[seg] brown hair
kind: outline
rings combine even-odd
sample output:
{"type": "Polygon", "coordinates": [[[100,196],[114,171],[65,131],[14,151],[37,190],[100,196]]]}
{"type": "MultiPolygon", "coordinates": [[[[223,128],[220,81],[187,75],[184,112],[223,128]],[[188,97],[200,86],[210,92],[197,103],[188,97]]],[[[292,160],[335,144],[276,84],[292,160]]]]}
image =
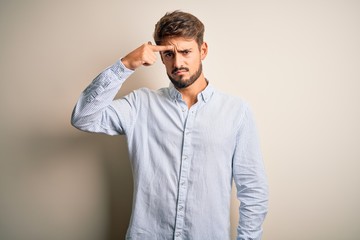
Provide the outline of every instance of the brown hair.
{"type": "Polygon", "coordinates": [[[188,39],[193,39],[197,42],[199,47],[203,44],[204,30],[204,26],[202,22],[192,14],[180,11],[176,11],[167,13],[156,23],[155,28],[154,35],[154,39],[157,45],[160,45],[162,41],[166,38],[171,37],[182,37],[188,39]]]}

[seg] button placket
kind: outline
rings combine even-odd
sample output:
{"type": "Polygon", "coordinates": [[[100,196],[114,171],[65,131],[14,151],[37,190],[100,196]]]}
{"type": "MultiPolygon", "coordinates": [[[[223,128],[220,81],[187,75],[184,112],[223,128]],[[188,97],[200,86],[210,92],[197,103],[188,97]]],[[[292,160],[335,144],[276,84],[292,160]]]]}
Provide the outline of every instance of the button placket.
{"type": "Polygon", "coordinates": [[[178,199],[176,209],[176,218],[174,235],[176,239],[181,239],[184,222],[186,204],[187,186],[188,178],[188,174],[191,162],[190,156],[192,155],[191,138],[192,127],[194,122],[194,118],[196,110],[195,108],[192,108],[188,111],[186,108],[187,115],[187,119],[186,117],[185,124],[183,134],[183,143],[182,156],[181,160],[178,190],[178,199]]]}

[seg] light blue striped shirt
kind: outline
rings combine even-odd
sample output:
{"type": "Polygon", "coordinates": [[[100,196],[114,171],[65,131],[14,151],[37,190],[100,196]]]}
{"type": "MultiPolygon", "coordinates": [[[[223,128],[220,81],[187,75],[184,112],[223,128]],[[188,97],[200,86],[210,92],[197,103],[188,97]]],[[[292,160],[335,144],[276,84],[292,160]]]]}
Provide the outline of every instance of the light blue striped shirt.
{"type": "Polygon", "coordinates": [[[238,98],[224,94],[216,90],[210,84],[197,96],[197,102],[189,109],[178,91],[172,86],[155,91],[144,88],[136,90],[121,99],[113,100],[123,82],[134,72],[128,69],[119,61],[99,74],[80,96],[72,115],[72,125],[79,129],[90,132],[105,133],[111,135],[126,134],[134,181],[133,209],[126,239],[139,240],[181,239],[194,240],[223,240],[230,239],[230,207],[232,179],[234,179],[237,189],[237,196],[241,202],[237,240],[261,239],[262,225],[267,212],[268,196],[268,187],[254,121],[248,105],[238,98]]]}

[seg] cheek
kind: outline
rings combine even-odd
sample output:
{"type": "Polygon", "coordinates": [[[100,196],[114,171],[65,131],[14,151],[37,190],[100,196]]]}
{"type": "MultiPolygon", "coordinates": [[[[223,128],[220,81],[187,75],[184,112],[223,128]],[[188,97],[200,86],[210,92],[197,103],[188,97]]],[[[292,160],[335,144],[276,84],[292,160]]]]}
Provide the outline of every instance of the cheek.
{"type": "Polygon", "coordinates": [[[195,59],[193,60],[192,60],[189,66],[191,66],[194,71],[196,71],[199,67],[200,63],[201,65],[201,60],[199,59],[195,59]]]}
{"type": "Polygon", "coordinates": [[[167,72],[170,73],[171,73],[172,69],[172,66],[169,64],[164,64],[167,72]]]}
{"type": "Polygon", "coordinates": [[[168,69],[170,65],[169,62],[165,61],[162,61],[162,62],[166,69],[168,69]]]}

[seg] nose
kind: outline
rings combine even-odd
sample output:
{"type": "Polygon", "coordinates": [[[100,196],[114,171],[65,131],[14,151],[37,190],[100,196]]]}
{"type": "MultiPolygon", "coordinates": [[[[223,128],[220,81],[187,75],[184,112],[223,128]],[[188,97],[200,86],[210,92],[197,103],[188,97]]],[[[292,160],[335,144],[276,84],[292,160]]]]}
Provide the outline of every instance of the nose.
{"type": "Polygon", "coordinates": [[[177,53],[176,53],[174,57],[174,63],[173,61],[174,66],[172,67],[177,68],[178,68],[182,66],[183,64],[183,60],[181,54],[177,53]]]}

